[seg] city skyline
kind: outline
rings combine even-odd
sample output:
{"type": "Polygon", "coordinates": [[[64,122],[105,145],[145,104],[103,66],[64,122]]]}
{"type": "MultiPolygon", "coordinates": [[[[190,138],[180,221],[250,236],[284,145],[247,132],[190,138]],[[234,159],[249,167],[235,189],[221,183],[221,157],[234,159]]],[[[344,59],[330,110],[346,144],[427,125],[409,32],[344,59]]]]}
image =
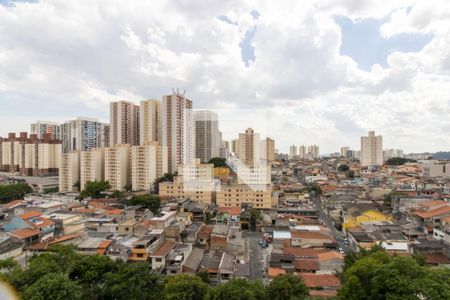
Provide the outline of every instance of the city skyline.
{"type": "MultiPolygon", "coordinates": [[[[193,100],[195,109],[265,109],[272,118],[266,136],[274,138],[280,151],[287,153],[291,144],[318,144],[324,153],[337,152],[343,144],[357,150],[360,137],[371,130],[381,133],[387,148],[398,148],[410,152],[450,150],[450,121],[446,120],[445,113],[450,110],[449,89],[450,76],[447,52],[449,41],[449,21],[442,7],[449,7],[448,1],[392,1],[382,6],[366,1],[357,5],[348,2],[326,1],[316,4],[312,2],[284,2],[285,5],[240,1],[223,3],[213,2],[198,7],[180,2],[162,3],[155,1],[151,3],[113,1],[106,8],[94,2],[66,1],[0,1],[0,28],[4,28],[0,37],[0,135],[5,137],[8,132],[28,131],[30,124],[40,120],[63,122],[81,116],[96,118],[103,122],[108,122],[108,106],[111,101],[125,100],[138,104],[141,100],[161,97],[177,87],[193,100]],[[183,25],[167,24],[162,17],[166,12],[183,25]],[[358,47],[364,43],[371,47],[358,47]]],[[[250,126],[260,133],[259,127],[248,125],[237,128],[221,128],[226,140],[232,139],[227,131],[238,133],[250,126]]]]}

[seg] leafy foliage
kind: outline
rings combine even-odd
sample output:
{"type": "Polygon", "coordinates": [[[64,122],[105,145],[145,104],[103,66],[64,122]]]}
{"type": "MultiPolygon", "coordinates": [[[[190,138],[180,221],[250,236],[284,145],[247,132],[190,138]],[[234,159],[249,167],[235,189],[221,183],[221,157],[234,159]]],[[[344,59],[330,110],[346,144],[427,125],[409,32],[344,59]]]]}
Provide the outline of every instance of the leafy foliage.
{"type": "Polygon", "coordinates": [[[211,291],[208,298],[211,300],[260,300],[267,299],[266,291],[260,282],[251,282],[247,280],[240,278],[236,278],[238,279],[233,279],[228,282],[217,287],[211,291]]]}
{"type": "Polygon", "coordinates": [[[393,157],[395,158],[391,158],[386,161],[386,164],[391,165],[403,165],[408,162],[417,162],[416,160],[404,158],[398,157],[393,157]]]}
{"type": "Polygon", "coordinates": [[[270,300],[282,300],[299,299],[297,300],[305,299],[309,294],[308,288],[300,277],[291,274],[287,274],[289,275],[275,277],[270,283],[267,289],[267,293],[270,300]]]}
{"type": "Polygon", "coordinates": [[[211,158],[208,162],[208,163],[213,164],[215,168],[218,167],[228,167],[228,165],[226,163],[226,159],[217,157],[213,157],[215,158],[211,158]]]}
{"type": "Polygon", "coordinates": [[[164,289],[165,299],[169,300],[173,300],[184,299],[189,300],[204,299],[208,291],[208,286],[200,277],[184,274],[179,275],[167,277],[164,289]]]}
{"type": "Polygon", "coordinates": [[[161,201],[159,196],[151,195],[136,195],[132,197],[128,203],[132,205],[140,205],[151,210],[154,214],[155,213],[159,211],[161,205],[161,201]]]}
{"type": "Polygon", "coordinates": [[[111,186],[108,181],[87,181],[84,188],[80,193],[80,199],[84,199],[89,197],[94,198],[99,198],[103,196],[103,192],[108,191],[111,187],[111,186]]]}
{"type": "Polygon", "coordinates": [[[19,183],[3,185],[0,185],[0,203],[7,203],[13,200],[19,199],[23,199],[24,195],[28,193],[33,192],[33,190],[29,184],[21,182],[19,183]]]}

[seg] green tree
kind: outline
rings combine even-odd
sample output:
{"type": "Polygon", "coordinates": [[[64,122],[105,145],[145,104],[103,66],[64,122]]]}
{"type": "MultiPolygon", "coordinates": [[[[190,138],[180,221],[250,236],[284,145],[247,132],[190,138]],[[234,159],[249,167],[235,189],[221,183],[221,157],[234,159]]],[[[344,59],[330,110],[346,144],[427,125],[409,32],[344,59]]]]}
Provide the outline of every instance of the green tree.
{"type": "Polygon", "coordinates": [[[103,285],[101,298],[106,299],[126,300],[130,299],[157,300],[162,299],[163,295],[162,291],[163,287],[162,281],[159,275],[151,271],[147,263],[138,263],[128,264],[118,260],[115,264],[116,271],[106,273],[104,277],[104,285],[103,285]]]}
{"type": "Polygon", "coordinates": [[[215,158],[211,158],[208,162],[209,164],[213,164],[215,168],[218,167],[228,167],[227,162],[226,164],[226,159],[217,157],[213,157],[215,158]]]}
{"type": "Polygon", "coordinates": [[[154,183],[153,183],[156,194],[160,193],[159,192],[159,183],[164,182],[173,182],[173,179],[175,175],[176,177],[176,172],[173,174],[167,173],[163,175],[163,176],[156,179],[154,183]]]}
{"type": "Polygon", "coordinates": [[[196,272],[196,276],[200,278],[201,280],[207,284],[211,283],[210,282],[209,273],[206,271],[201,271],[197,273],[196,272]]]}
{"type": "Polygon", "coordinates": [[[272,280],[267,288],[267,294],[269,299],[274,300],[285,300],[296,299],[300,300],[302,299],[306,299],[309,294],[308,288],[300,277],[292,274],[283,275],[277,276],[272,280]]]}
{"type": "Polygon", "coordinates": [[[53,299],[58,300],[71,300],[82,299],[82,290],[80,286],[75,282],[70,280],[66,275],[59,273],[52,273],[43,276],[39,278],[29,286],[25,288],[24,292],[22,293],[23,299],[36,300],[49,300],[53,299]]]}
{"type": "Polygon", "coordinates": [[[349,170],[349,166],[345,164],[341,164],[343,165],[339,165],[337,169],[339,173],[340,172],[348,172],[349,170]]]}
{"type": "Polygon", "coordinates": [[[109,190],[111,187],[108,181],[87,181],[84,188],[80,193],[80,199],[84,199],[89,197],[94,198],[98,198],[102,197],[104,192],[109,190]]]}
{"type": "Polygon", "coordinates": [[[211,291],[208,298],[211,300],[262,300],[267,299],[266,291],[261,283],[262,282],[252,282],[245,279],[240,278],[236,278],[231,280],[228,282],[217,287],[211,291]]]}
{"type": "Polygon", "coordinates": [[[19,183],[3,185],[0,185],[0,203],[7,203],[13,200],[19,199],[23,199],[23,198],[25,194],[33,192],[33,190],[31,186],[26,183],[21,182],[19,183]]]}
{"type": "Polygon", "coordinates": [[[387,160],[386,163],[388,165],[403,165],[408,162],[417,162],[416,160],[404,158],[399,157],[395,157],[387,160]]]}
{"type": "Polygon", "coordinates": [[[250,228],[251,231],[255,231],[257,226],[257,223],[262,219],[260,211],[259,211],[256,209],[252,208],[250,212],[250,220],[249,224],[250,228]]]}
{"type": "Polygon", "coordinates": [[[165,299],[170,300],[189,300],[204,299],[207,294],[208,290],[208,286],[200,277],[184,274],[167,277],[164,289],[165,299]]]}
{"type": "Polygon", "coordinates": [[[159,196],[151,195],[136,195],[132,197],[128,203],[132,205],[140,205],[151,210],[153,213],[157,213],[160,208],[161,204],[161,201],[159,196]]]}

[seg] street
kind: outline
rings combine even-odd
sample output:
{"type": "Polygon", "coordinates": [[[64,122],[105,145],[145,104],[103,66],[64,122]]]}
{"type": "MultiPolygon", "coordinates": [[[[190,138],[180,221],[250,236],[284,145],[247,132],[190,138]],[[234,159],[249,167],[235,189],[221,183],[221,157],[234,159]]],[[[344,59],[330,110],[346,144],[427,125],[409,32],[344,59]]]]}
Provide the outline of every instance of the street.
{"type": "Polygon", "coordinates": [[[248,252],[250,272],[250,279],[254,280],[257,279],[261,279],[263,274],[262,272],[263,264],[262,260],[263,258],[263,250],[261,246],[260,246],[258,242],[262,237],[262,233],[258,232],[252,232],[244,231],[243,236],[248,239],[248,252]]]}

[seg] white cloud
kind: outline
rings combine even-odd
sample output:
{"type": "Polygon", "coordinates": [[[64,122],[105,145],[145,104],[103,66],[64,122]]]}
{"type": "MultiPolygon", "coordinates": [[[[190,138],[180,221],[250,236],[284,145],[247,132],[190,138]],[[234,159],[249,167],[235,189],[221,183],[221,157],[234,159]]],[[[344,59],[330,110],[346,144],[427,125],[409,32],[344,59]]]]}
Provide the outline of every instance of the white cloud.
{"type": "MultiPolygon", "coordinates": [[[[337,151],[344,143],[357,148],[360,135],[369,129],[374,129],[385,136],[385,147],[401,147],[408,151],[449,149],[450,143],[447,138],[450,125],[446,117],[450,109],[450,17],[449,1],[365,1],[191,1],[127,1],[47,0],[36,3],[18,3],[13,7],[0,6],[0,104],[20,99],[24,104],[39,100],[43,105],[61,105],[59,120],[75,117],[75,111],[64,107],[78,107],[77,114],[97,114],[101,119],[107,114],[109,101],[121,99],[139,100],[145,98],[156,98],[176,87],[184,88],[196,107],[268,107],[273,114],[268,132],[277,139],[277,148],[286,151],[290,144],[319,144],[324,152],[337,151]],[[422,51],[415,53],[392,52],[388,57],[386,69],[375,64],[369,73],[360,69],[352,58],[340,55],[341,31],[332,18],[337,14],[356,20],[367,18],[386,19],[379,32],[386,38],[405,33],[431,33],[435,37],[422,51]],[[251,44],[255,50],[255,59],[247,68],[241,58],[241,42],[251,28],[257,28],[251,44]],[[218,16],[225,16],[232,24],[219,20],[218,16]],[[250,11],[259,11],[258,19],[252,16],[250,11]]],[[[13,111],[7,109],[0,111],[0,134],[29,127],[22,122],[47,117],[46,110],[38,111],[24,108],[13,111]]]]}

